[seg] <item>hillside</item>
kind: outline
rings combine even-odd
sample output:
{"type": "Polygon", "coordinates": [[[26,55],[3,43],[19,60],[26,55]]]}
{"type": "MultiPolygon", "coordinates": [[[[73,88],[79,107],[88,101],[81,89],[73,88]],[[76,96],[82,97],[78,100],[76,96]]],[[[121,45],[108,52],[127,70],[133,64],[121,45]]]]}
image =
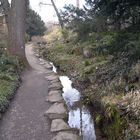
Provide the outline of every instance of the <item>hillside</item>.
{"type": "MultiPolygon", "coordinates": [[[[87,41],[77,43],[73,41],[75,37],[70,31],[67,38],[67,40],[58,27],[54,27],[54,29],[47,35],[43,37],[47,40],[47,45],[41,45],[39,48],[40,55],[54,63],[62,74],[64,73],[69,75],[74,82],[75,86],[79,88],[83,95],[83,103],[87,105],[92,106],[95,111],[93,117],[95,118],[96,124],[100,127],[102,131],[110,140],[115,139],[138,139],[140,134],[140,105],[139,101],[140,97],[140,76],[140,63],[139,58],[132,55],[132,51],[128,51],[127,53],[118,53],[118,55],[109,53],[108,47],[112,47],[116,43],[120,43],[115,41],[117,33],[95,33],[91,35],[87,41]],[[92,39],[92,41],[89,40],[92,39]]],[[[122,33],[123,37],[128,36],[128,34],[132,41],[138,41],[133,36],[140,35],[133,33],[122,33]]],[[[122,40],[122,35],[121,38],[117,37],[122,40]]]]}

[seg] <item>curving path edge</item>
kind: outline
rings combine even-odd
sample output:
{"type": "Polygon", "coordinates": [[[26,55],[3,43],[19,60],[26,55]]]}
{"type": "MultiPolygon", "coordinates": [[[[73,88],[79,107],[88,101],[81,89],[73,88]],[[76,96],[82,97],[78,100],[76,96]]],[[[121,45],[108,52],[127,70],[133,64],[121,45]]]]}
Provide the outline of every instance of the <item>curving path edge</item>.
{"type": "Polygon", "coordinates": [[[34,45],[29,43],[26,47],[26,54],[28,61],[32,68],[32,69],[24,72],[22,76],[22,81],[21,85],[17,91],[17,93],[9,108],[0,121],[0,140],[66,140],[64,139],[71,140],[78,140],[79,136],[75,134],[64,120],[67,115],[67,110],[63,102],[62,93],[62,86],[57,75],[52,72],[52,66],[47,62],[42,59],[36,57],[35,53],[33,49],[34,45]]]}

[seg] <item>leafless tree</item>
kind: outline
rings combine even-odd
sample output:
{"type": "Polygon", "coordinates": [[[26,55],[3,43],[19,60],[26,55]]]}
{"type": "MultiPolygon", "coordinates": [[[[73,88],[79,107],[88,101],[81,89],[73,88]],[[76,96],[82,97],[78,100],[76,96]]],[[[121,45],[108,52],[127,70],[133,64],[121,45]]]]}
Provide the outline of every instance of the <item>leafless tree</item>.
{"type": "Polygon", "coordinates": [[[64,25],[60,14],[57,7],[56,6],[55,2],[53,1],[55,0],[51,0],[51,4],[46,3],[42,3],[41,1],[40,5],[46,5],[53,6],[54,9],[58,18],[59,22],[60,25],[63,30],[64,26],[64,25]]]}
{"type": "Polygon", "coordinates": [[[78,8],[80,7],[80,3],[79,0],[76,0],[77,9],[78,8]]]}

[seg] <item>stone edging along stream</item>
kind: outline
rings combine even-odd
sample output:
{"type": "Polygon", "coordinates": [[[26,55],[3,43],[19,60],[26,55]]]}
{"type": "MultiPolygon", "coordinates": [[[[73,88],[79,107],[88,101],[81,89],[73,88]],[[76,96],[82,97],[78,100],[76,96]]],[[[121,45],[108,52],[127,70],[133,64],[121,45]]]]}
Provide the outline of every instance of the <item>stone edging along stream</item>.
{"type": "MultiPolygon", "coordinates": [[[[66,121],[65,123],[66,118],[68,118],[68,111],[66,107],[65,102],[62,96],[62,91],[63,87],[59,79],[59,75],[58,75],[52,71],[53,67],[50,63],[44,60],[39,58],[40,64],[45,67],[46,71],[45,77],[49,84],[48,89],[49,87],[49,92],[47,98],[46,96],[46,101],[52,103],[51,107],[43,114],[51,120],[51,126],[50,131],[56,133],[56,136],[51,140],[66,140],[64,139],[73,140],[79,140],[80,138],[75,131],[71,128],[70,127],[66,121]]],[[[38,57],[38,54],[36,54],[36,57],[38,57]]]]}

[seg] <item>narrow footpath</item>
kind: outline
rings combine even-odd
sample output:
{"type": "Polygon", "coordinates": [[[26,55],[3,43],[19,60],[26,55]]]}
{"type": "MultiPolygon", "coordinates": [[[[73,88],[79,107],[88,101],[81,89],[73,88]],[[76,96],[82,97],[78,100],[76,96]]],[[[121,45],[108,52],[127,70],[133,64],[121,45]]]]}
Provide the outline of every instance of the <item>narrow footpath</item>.
{"type": "Polygon", "coordinates": [[[33,51],[32,46],[33,45],[28,45],[26,48],[26,52],[27,58],[32,68],[31,70],[25,72],[22,76],[22,81],[21,85],[18,90],[9,108],[0,121],[0,140],[51,140],[53,136],[54,138],[54,133],[50,133],[50,127],[51,123],[49,119],[50,118],[44,117],[44,112],[49,108],[51,104],[49,102],[45,102],[46,97],[48,93],[48,83],[46,79],[45,80],[45,75],[46,69],[40,64],[39,59],[36,58],[33,51]]]}

